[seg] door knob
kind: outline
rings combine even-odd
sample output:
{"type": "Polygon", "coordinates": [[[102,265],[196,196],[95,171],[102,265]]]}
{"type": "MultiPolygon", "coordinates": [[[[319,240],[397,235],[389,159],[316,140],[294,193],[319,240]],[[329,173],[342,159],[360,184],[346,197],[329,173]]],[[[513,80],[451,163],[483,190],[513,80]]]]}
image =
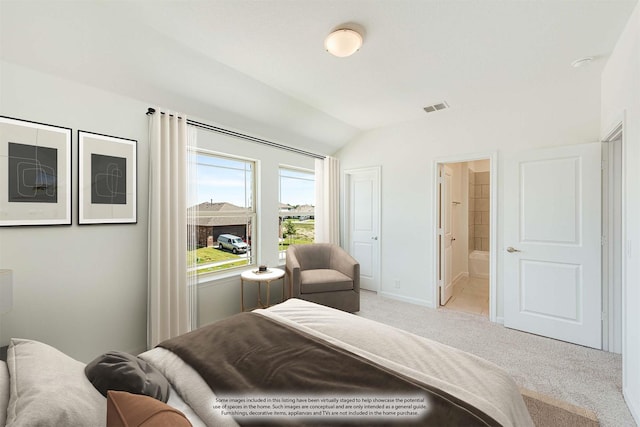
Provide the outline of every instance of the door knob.
{"type": "Polygon", "coordinates": [[[510,246],[505,250],[510,253],[521,252],[521,251],[510,246]]]}
{"type": "Polygon", "coordinates": [[[376,236],[370,238],[373,240],[378,240],[378,237],[376,236]]]}

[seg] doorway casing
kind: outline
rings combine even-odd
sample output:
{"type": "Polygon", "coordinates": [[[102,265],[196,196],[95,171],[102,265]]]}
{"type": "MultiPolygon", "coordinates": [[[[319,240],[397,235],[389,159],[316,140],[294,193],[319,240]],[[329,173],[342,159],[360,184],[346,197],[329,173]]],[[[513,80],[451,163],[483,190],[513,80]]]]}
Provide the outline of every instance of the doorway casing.
{"type": "MultiPolygon", "coordinates": [[[[625,167],[624,114],[622,114],[611,129],[602,139],[603,145],[603,154],[608,153],[603,158],[603,266],[602,289],[603,305],[602,309],[603,329],[602,345],[604,350],[616,353],[623,353],[625,332],[626,270],[626,254],[627,250],[625,243],[626,230],[625,203],[626,186],[625,181],[626,172],[625,167]]],[[[625,359],[623,354],[623,372],[625,359]]]]}
{"type": "Polygon", "coordinates": [[[486,152],[482,153],[465,154],[435,158],[433,168],[434,173],[433,178],[433,221],[432,225],[434,246],[433,249],[435,255],[433,258],[433,290],[432,301],[434,301],[434,309],[439,307],[439,287],[438,273],[439,269],[438,226],[438,221],[440,209],[439,188],[439,174],[440,166],[445,164],[470,162],[478,160],[489,160],[490,184],[490,230],[489,237],[490,241],[489,288],[489,320],[493,322],[501,322],[497,317],[497,219],[497,152],[486,152]]]}

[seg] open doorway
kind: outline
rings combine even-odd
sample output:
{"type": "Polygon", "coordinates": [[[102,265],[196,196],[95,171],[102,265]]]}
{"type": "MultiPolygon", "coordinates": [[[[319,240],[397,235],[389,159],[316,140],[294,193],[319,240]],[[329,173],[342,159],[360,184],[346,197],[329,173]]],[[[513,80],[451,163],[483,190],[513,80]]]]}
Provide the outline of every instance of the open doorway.
{"type": "Polygon", "coordinates": [[[493,220],[495,207],[492,202],[493,189],[492,163],[490,158],[482,158],[468,160],[437,163],[437,231],[437,266],[438,294],[436,298],[438,307],[447,309],[472,313],[493,319],[491,291],[493,265],[491,256],[495,224],[493,220]]]}

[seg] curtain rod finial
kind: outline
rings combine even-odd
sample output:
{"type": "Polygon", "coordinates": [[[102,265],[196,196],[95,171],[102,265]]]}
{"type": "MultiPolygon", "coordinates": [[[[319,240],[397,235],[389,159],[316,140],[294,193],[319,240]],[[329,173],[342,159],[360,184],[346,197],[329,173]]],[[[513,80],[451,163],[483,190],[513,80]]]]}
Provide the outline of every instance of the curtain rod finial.
{"type": "Polygon", "coordinates": [[[157,111],[153,108],[149,107],[147,112],[146,115],[150,115],[155,113],[157,111]]]}

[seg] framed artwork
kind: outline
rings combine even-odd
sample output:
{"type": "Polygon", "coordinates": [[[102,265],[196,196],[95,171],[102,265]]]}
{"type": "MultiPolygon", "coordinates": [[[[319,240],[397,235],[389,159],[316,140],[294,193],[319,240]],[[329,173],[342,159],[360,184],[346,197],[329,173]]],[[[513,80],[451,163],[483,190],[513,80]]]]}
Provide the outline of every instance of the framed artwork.
{"type": "Polygon", "coordinates": [[[79,198],[78,224],[137,223],[137,141],[128,139],[104,135],[78,130],[79,198]]]}
{"type": "Polygon", "coordinates": [[[71,129],[62,127],[0,116],[0,226],[57,225],[71,225],[71,129]]]}

